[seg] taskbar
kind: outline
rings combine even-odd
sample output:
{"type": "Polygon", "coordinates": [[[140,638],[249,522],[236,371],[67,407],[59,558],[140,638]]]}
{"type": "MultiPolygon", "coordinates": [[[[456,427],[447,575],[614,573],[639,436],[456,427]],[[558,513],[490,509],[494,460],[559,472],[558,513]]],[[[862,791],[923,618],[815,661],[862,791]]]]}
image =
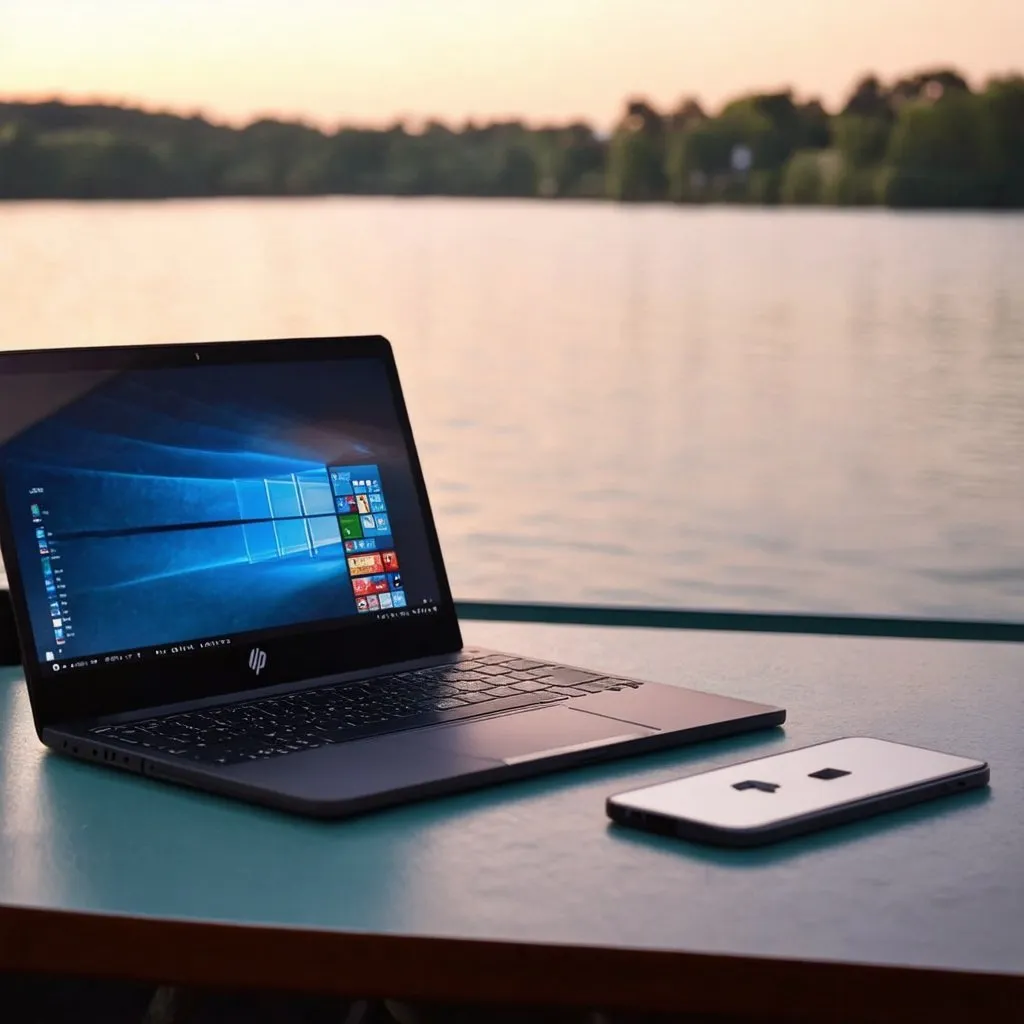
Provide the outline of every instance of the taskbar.
{"type": "Polygon", "coordinates": [[[230,636],[210,637],[129,650],[85,655],[74,658],[57,659],[49,656],[41,665],[56,674],[84,669],[96,669],[103,666],[120,667],[130,664],[194,655],[203,651],[232,646],[236,644],[245,645],[257,640],[302,633],[371,623],[410,620],[425,616],[438,614],[441,605],[426,598],[421,605],[367,613],[314,623],[305,623],[246,632],[230,636]]]}

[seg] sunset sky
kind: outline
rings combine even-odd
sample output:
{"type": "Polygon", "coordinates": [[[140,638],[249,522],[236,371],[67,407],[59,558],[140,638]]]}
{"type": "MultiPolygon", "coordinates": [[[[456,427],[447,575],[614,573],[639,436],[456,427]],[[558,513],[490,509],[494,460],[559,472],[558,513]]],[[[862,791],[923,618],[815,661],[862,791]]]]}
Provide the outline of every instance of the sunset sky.
{"type": "Polygon", "coordinates": [[[615,119],[626,94],[642,94],[666,108],[688,93],[712,105],[745,90],[786,85],[836,104],[859,74],[870,69],[888,76],[937,64],[957,66],[975,81],[1024,66],[1024,2],[1017,0],[696,0],[141,0],[0,0],[0,97],[9,98],[71,97],[129,101],[240,122],[262,114],[305,118],[322,124],[387,122],[399,116],[460,121],[467,117],[520,116],[533,122],[583,117],[605,128],[615,119]]]}

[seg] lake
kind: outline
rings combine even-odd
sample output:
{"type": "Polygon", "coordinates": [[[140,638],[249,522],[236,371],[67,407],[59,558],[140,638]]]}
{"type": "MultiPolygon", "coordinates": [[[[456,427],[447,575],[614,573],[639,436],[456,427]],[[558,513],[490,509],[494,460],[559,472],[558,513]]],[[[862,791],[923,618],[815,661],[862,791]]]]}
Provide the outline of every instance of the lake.
{"type": "Polygon", "coordinates": [[[455,591],[458,597],[1024,620],[1024,220],[1022,216],[619,206],[586,203],[321,198],[113,203],[0,204],[0,347],[384,332],[396,348],[455,591]]]}

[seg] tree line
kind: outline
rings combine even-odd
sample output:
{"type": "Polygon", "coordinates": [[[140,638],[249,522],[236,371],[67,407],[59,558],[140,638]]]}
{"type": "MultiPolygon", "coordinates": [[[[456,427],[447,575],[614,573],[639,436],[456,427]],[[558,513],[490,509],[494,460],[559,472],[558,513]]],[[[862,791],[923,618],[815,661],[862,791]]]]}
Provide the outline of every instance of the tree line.
{"type": "Polygon", "coordinates": [[[533,128],[517,121],[451,126],[435,121],[414,132],[401,123],[379,130],[346,126],[331,133],[305,123],[263,119],[237,129],[204,119],[105,104],[71,104],[59,101],[0,103],[0,199],[70,198],[75,199],[301,195],[471,196],[610,199],[636,202],[879,205],[902,208],[1024,208],[1024,75],[997,77],[975,91],[957,71],[937,68],[884,83],[874,75],[860,79],[839,111],[830,114],[818,100],[799,101],[791,91],[743,95],[710,114],[695,99],[685,99],[671,111],[660,111],[644,99],[629,100],[613,132],[601,134],[585,123],[533,128]]]}

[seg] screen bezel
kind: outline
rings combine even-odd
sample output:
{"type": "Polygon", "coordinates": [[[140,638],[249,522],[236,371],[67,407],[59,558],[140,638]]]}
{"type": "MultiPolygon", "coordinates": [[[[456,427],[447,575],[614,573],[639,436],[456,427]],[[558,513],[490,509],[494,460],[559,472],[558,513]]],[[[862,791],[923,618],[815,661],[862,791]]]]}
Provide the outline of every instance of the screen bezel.
{"type": "Polygon", "coordinates": [[[347,618],[247,634],[246,641],[167,658],[75,669],[73,675],[55,675],[38,658],[4,489],[0,495],[0,546],[7,572],[22,658],[37,729],[174,703],[274,687],[286,683],[456,652],[463,646],[460,629],[392,348],[382,335],[135,346],[9,351],[0,354],[0,378],[21,374],[96,371],[124,372],[151,369],[272,362],[336,361],[373,358],[383,362],[406,450],[438,587],[437,613],[397,620],[347,618]],[[257,680],[248,666],[249,651],[256,644],[267,653],[266,666],[257,680]],[[351,632],[357,640],[352,646],[336,642],[351,632]]]}

